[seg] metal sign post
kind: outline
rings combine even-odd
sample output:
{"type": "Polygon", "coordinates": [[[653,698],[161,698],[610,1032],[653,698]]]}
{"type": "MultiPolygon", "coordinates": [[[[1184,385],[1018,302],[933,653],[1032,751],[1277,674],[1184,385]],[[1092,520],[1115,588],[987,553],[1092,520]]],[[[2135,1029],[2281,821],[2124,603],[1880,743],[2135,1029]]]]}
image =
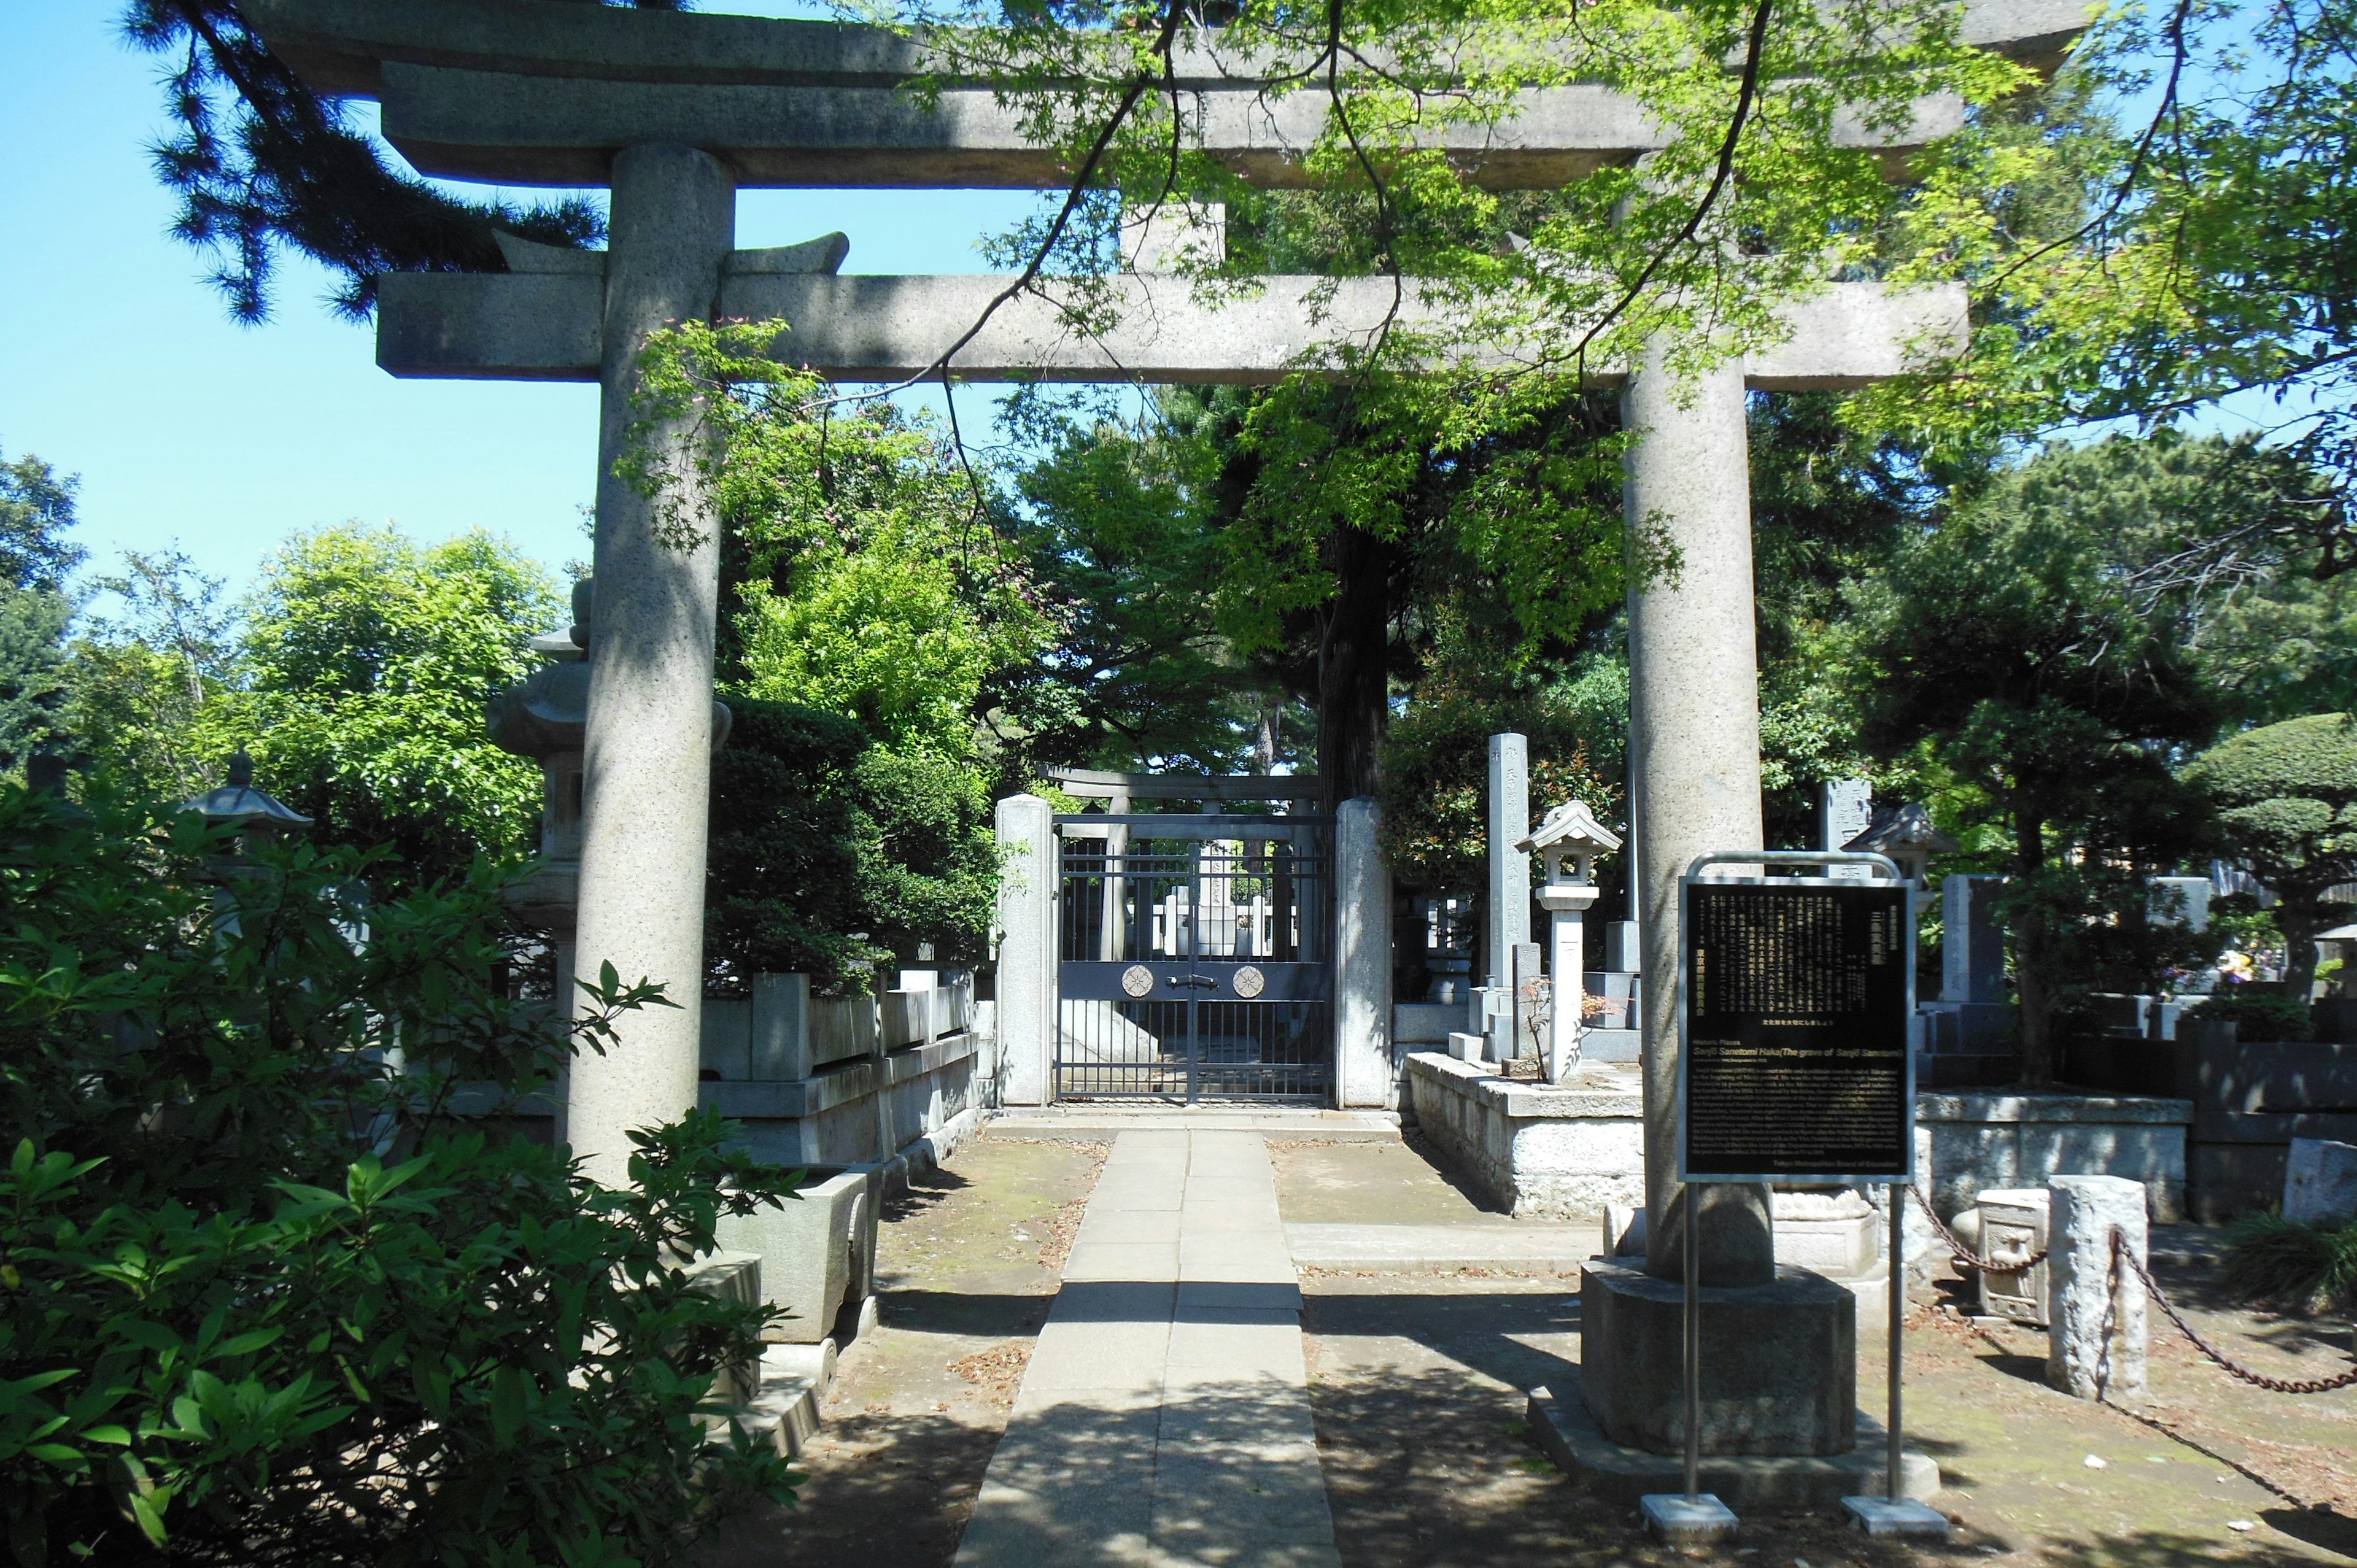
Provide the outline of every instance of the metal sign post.
{"type": "MultiPolygon", "coordinates": [[[[1733,1529],[1734,1515],[1699,1487],[1699,1202],[1708,1183],[1896,1186],[1914,1180],[1914,1068],[1910,1040],[1916,954],[1913,886],[1895,863],[1879,854],[1740,850],[1697,856],[1681,880],[1679,1172],[1684,1207],[1685,1496],[1645,1499],[1647,1515],[1668,1536],[1668,1515],[1682,1515],[1690,1538],[1733,1529]],[[1858,882],[1823,875],[1769,878],[1760,873],[1773,865],[1814,868],[1859,865],[1880,877],[1858,882]],[[1738,875],[1706,875],[1713,866],[1745,867],[1738,875]]],[[[1903,1497],[1901,1381],[1904,1279],[1896,1202],[1889,1207],[1890,1346],[1886,1495],[1844,1498],[1846,1510],[1869,1533],[1946,1534],[1945,1518],[1903,1497]]]]}

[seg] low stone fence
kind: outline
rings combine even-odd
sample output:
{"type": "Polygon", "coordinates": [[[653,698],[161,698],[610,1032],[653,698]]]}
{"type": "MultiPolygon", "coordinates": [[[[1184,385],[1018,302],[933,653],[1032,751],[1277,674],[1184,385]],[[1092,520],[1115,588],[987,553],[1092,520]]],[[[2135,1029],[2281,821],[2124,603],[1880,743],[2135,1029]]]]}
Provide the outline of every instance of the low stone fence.
{"type": "Polygon", "coordinates": [[[1983,1189],[2042,1187],[2050,1176],[2061,1174],[2102,1174],[2146,1184],[2154,1219],[2168,1222],[2182,1219],[2187,1210],[2188,1134],[2194,1118],[2192,1101],[2184,1099],[2065,1094],[1927,1092],[1918,1097],[1919,1123],[1932,1129],[1932,1202],[1943,1218],[1973,1206],[1983,1189]]]}
{"type": "MultiPolygon", "coordinates": [[[[840,1167],[888,1162],[913,1144],[941,1133],[963,1114],[994,1104],[996,1059],[993,1004],[974,1001],[971,973],[903,970],[898,985],[878,994],[839,998],[812,997],[806,974],[754,975],[748,997],[706,997],[702,1020],[699,1103],[740,1124],[743,1146],[759,1158],[791,1166],[840,1167]]],[[[533,1095],[504,1111],[503,1121],[527,1136],[553,1142],[558,1093],[533,1095]]],[[[456,1097],[455,1109],[465,1114],[497,1114],[502,1110],[490,1085],[468,1085],[456,1097]]]]}
{"type": "MultiPolygon", "coordinates": [[[[1561,1087],[1504,1079],[1483,1064],[1425,1050],[1406,1058],[1407,1097],[1418,1129],[1458,1173],[1491,1201],[1517,1217],[1565,1221],[1598,1216],[1608,1203],[1625,1208],[1643,1203],[1641,1091],[1637,1072],[1610,1066],[1587,1066],[1574,1082],[1561,1087]]],[[[2110,1096],[1925,1092],[1918,1099],[1919,1133],[1928,1135],[1932,1202],[1943,1218],[1973,1206],[1983,1189],[2041,1187],[2056,1174],[2104,1174],[2146,1184],[2155,1219],[2173,1222],[2187,1212],[2188,1133],[2195,1116],[2186,1100],[2110,1096]]]]}
{"type": "Polygon", "coordinates": [[[1502,1079],[1479,1064],[1425,1050],[1406,1058],[1406,1088],[1417,1126],[1463,1176],[1492,1202],[1517,1217],[1556,1221],[1598,1217],[1608,1203],[1627,1207],[1643,1203],[1641,1091],[1634,1071],[1587,1069],[1577,1082],[1561,1087],[1502,1079]]]}
{"type": "Polygon", "coordinates": [[[902,1146],[939,1130],[985,1100],[987,1004],[975,1004],[971,974],[903,970],[895,988],[869,996],[813,998],[805,974],[755,975],[749,998],[707,998],[703,1021],[701,1103],[742,1125],[744,1145],[758,1157],[790,1165],[887,1161],[902,1146]]]}

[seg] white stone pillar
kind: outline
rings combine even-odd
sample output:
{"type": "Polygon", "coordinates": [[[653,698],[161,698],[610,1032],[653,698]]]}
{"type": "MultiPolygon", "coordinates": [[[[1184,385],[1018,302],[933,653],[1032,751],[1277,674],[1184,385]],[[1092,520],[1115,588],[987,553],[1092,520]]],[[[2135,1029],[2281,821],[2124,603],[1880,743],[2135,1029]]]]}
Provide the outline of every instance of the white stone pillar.
{"type": "Polygon", "coordinates": [[[1334,832],[1335,934],[1335,1063],[1337,1104],[1344,1108],[1389,1109],[1397,1106],[1397,1090],[1391,1053],[1391,875],[1381,860],[1377,843],[1378,808],[1373,799],[1361,797],[1343,801],[1337,810],[1334,832]]]}
{"type": "Polygon", "coordinates": [[[2147,1363],[2147,1308],[2145,1290],[2131,1270],[2115,1263],[2112,1237],[2118,1232],[2139,1262],[2147,1258],[2147,1200],[2144,1184],[2109,1176],[2063,1175],[2048,1179],[2050,1307],[2048,1381],[2078,1398],[2116,1398],[2139,1396],[2145,1389],[2147,1363]]]}
{"type": "Polygon", "coordinates": [[[655,428],[657,495],[649,497],[615,473],[632,421],[638,356],[649,334],[676,324],[711,319],[734,233],[735,177],[717,158],[683,145],[627,147],[614,157],[604,308],[593,615],[584,763],[584,806],[576,965],[587,979],[610,961],[621,982],[659,981],[673,1005],[646,1008],[619,1019],[617,1043],[573,1060],[567,1087],[567,1138],[593,1177],[612,1187],[627,1182],[630,1131],[676,1120],[697,1105],[710,756],[713,738],[712,669],[718,578],[717,521],[697,456],[679,450],[681,424],[655,428]]]}
{"type": "Polygon", "coordinates": [[[1042,798],[1023,793],[996,802],[995,824],[1001,862],[997,908],[999,933],[996,974],[996,1007],[1002,1104],[1043,1106],[1052,1102],[1054,1048],[1059,1028],[1057,975],[1059,956],[1056,932],[1058,870],[1052,805],[1042,798]]]}
{"type": "MultiPolygon", "coordinates": [[[[1631,592],[1629,634],[1632,709],[1633,865],[1641,877],[1646,977],[1642,1006],[1646,1191],[1650,1217],[1648,1271],[1673,1279],[1682,1271],[1683,1219],[1675,1178],[1679,986],[1678,879],[1699,853],[1762,847],[1756,638],[1744,381],[1740,363],[1730,363],[1683,383],[1652,367],[1632,376],[1623,398],[1623,421],[1631,436],[1625,459],[1625,507],[1634,558],[1664,563],[1658,575],[1631,592]]],[[[1711,1187],[1700,1240],[1704,1283],[1749,1284],[1773,1279],[1772,1231],[1765,1188],[1711,1187]]]]}
{"type": "Polygon", "coordinates": [[[1503,988],[1513,984],[1509,960],[1515,947],[1531,940],[1529,907],[1531,898],[1528,855],[1513,847],[1531,834],[1526,736],[1507,732],[1489,736],[1487,806],[1489,898],[1487,937],[1487,974],[1490,986],[1503,988]]]}
{"type": "MultiPolygon", "coordinates": [[[[1545,1066],[1550,1082],[1560,1082],[1579,1061],[1579,1036],[1583,1021],[1584,995],[1584,931],[1583,907],[1550,908],[1551,1026],[1545,1066]]],[[[1591,887],[1587,894],[1591,900],[1595,895],[1591,887]]]]}
{"type": "MultiPolygon", "coordinates": [[[[1125,878],[1114,869],[1128,853],[1129,829],[1125,825],[1108,825],[1105,842],[1105,874],[1102,884],[1103,904],[1100,959],[1115,962],[1125,956],[1125,878]]],[[[1106,800],[1109,815],[1127,815],[1133,808],[1126,786],[1115,789],[1106,800]]]]}

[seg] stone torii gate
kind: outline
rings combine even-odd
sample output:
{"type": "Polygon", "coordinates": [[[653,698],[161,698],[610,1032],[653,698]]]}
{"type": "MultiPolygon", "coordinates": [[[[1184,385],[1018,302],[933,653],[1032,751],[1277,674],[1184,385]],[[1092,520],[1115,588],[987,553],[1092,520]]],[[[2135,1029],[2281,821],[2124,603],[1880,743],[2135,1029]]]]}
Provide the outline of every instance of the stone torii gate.
{"type": "MultiPolygon", "coordinates": [[[[1003,278],[841,276],[842,237],[768,252],[734,248],[735,191],[744,186],[1061,188],[1067,173],[982,82],[951,83],[929,107],[901,90],[928,67],[919,44],[882,28],[522,0],[248,0],[247,12],[274,51],[322,92],[377,99],[386,138],[425,175],[516,185],[606,185],[611,191],[608,250],[584,253],[513,242],[505,274],[400,274],[382,279],[379,361],[394,375],[597,381],[602,388],[578,944],[580,968],[662,980],[679,1005],[624,1019],[618,1047],[574,1065],[567,1108],[570,1142],[600,1180],[623,1179],[628,1129],[675,1117],[695,1104],[717,550],[710,504],[694,471],[673,468],[653,501],[618,478],[638,351],[649,334],[676,321],[786,318],[779,356],[835,380],[894,380],[923,371],[977,317],[1003,278]],[[704,522],[694,548],[660,542],[658,516],[704,522]]],[[[1683,570],[1632,595],[1631,607],[1634,844],[1652,968],[1644,1021],[1647,1187],[1657,1241],[1676,1236],[1674,1154],[1676,876],[1694,854],[1762,843],[1745,392],[1853,387],[1901,371],[1905,355],[1962,338],[1966,304],[1958,288],[1900,295],[1848,283],[1791,306],[1783,344],[1678,387],[1655,371],[1596,379],[1620,387],[1629,427],[1627,513],[1666,535],[1683,570]]],[[[1074,338],[1040,300],[1012,302],[950,364],[957,377],[1245,383],[1277,381],[1313,336],[1306,301],[1327,279],[1273,276],[1257,297],[1207,308],[1181,278],[1156,273],[1150,245],[1119,286],[1121,323],[1103,338],[1074,338]]],[[[1663,135],[1631,102],[1591,85],[1533,91],[1503,126],[1446,132],[1473,177],[1495,188],[1547,188],[1660,146],[1663,135]]],[[[1177,82],[1203,148],[1257,183],[1304,185],[1299,159],[1327,112],[1315,93],[1268,102],[1207,50],[1181,51],[1177,82]]],[[[2084,24],[2082,0],[1966,0],[1964,38],[2044,69],[2084,24]]],[[[1749,1283],[1774,1278],[1765,1194],[1729,1192],[1704,1216],[1704,1283],[1749,1283]]],[[[1955,102],[1932,97],[1896,133],[1853,125],[1840,134],[1902,170],[1908,153],[1960,123],[1955,102]]],[[[1392,303],[1388,279],[1351,279],[1331,298],[1328,334],[1372,325],[1392,303]]],[[[1674,1274],[1678,1247],[1654,1245],[1653,1272],[1674,1274]]]]}

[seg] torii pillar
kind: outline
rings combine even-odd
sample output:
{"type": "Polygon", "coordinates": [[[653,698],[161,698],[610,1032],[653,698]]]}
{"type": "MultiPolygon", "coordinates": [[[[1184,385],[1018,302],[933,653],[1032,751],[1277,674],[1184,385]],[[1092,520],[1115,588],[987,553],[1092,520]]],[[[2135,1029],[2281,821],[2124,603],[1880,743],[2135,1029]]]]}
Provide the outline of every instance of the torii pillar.
{"type": "Polygon", "coordinates": [[[718,566],[717,521],[693,430],[675,421],[643,431],[651,496],[616,471],[628,447],[640,353],[650,335],[676,324],[714,319],[734,235],[736,181],[728,167],[707,152],[660,143],[626,147],[614,156],[602,309],[601,391],[594,555],[596,584],[586,734],[577,953],[590,981],[609,961],[621,982],[660,981],[666,1004],[623,1015],[605,1053],[583,1052],[570,1065],[565,1137],[592,1176],[608,1186],[627,1186],[630,1130],[674,1121],[698,1105],[705,896],[718,566]]]}
{"type": "MultiPolygon", "coordinates": [[[[1629,637],[1632,714],[1632,825],[1647,968],[1641,1015],[1649,1273],[1664,1279],[1683,1278],[1684,1209],[1677,1180],[1680,973],[1679,880],[1698,854],[1764,847],[1746,388],[1739,360],[1678,381],[1655,359],[1630,378],[1622,396],[1624,427],[1634,433],[1625,457],[1625,509],[1634,557],[1672,553],[1674,564],[1631,594],[1629,637]]],[[[1697,1247],[1703,1284],[1751,1285],[1772,1282],[1775,1272],[1768,1188],[1720,1186],[1706,1188],[1697,1247]]]]}

